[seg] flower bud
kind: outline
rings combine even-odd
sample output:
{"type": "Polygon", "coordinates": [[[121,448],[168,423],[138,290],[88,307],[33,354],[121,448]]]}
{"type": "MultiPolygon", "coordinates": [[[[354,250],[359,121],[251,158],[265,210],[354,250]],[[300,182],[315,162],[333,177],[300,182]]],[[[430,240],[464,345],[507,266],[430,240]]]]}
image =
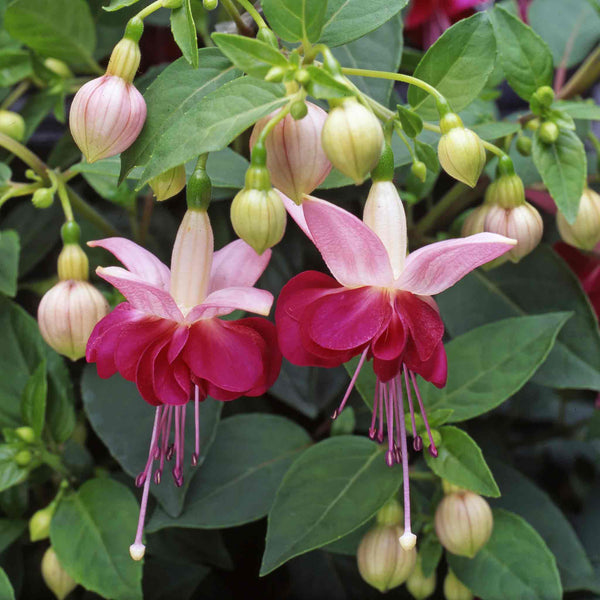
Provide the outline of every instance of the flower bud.
{"type": "MultiPolygon", "coordinates": [[[[307,116],[297,121],[292,115],[288,115],[277,124],[265,140],[267,155],[266,163],[271,179],[272,185],[281,191],[295,202],[301,204],[303,196],[310,193],[322,183],[331,170],[331,165],[320,143],[321,134],[327,115],[321,108],[311,103],[301,103],[307,107],[307,116]]],[[[254,127],[250,141],[251,149],[255,144],[262,130],[273,116],[273,114],[260,120],[254,127]]]]}
{"type": "Polygon", "coordinates": [[[421,559],[418,555],[415,567],[405,584],[410,594],[417,600],[424,600],[434,593],[436,585],[436,576],[435,572],[428,577],[424,576],[421,566],[421,559]]]}
{"type": "Polygon", "coordinates": [[[21,450],[15,455],[14,460],[18,466],[23,468],[28,466],[31,462],[33,458],[31,451],[27,450],[21,450]]]}
{"type": "Polygon", "coordinates": [[[465,237],[483,232],[486,215],[490,205],[484,204],[478,207],[477,207],[470,212],[463,223],[461,231],[461,235],[465,237]]]}
{"type": "Polygon", "coordinates": [[[427,168],[425,164],[421,161],[416,161],[412,163],[411,170],[412,173],[417,179],[423,183],[426,181],[427,173],[427,168]]]}
{"type": "Polygon", "coordinates": [[[55,58],[50,57],[45,59],[44,66],[50,71],[62,79],[66,79],[73,78],[73,74],[67,64],[60,60],[55,58]]]}
{"type": "Polygon", "coordinates": [[[54,550],[51,546],[45,553],[42,559],[41,568],[42,576],[47,586],[51,590],[58,600],[63,600],[78,586],[75,581],[64,569],[58,559],[54,550]]]}
{"type": "Polygon", "coordinates": [[[403,509],[399,502],[394,498],[392,498],[378,511],[376,516],[377,524],[390,526],[393,525],[399,525],[403,522],[404,514],[403,509]]]}
{"type": "Polygon", "coordinates": [[[600,195],[591,189],[586,187],[581,197],[576,220],[570,225],[561,212],[557,212],[557,225],[561,238],[567,243],[575,247],[588,251],[592,250],[600,241],[600,195]]]}
{"type": "Polygon", "coordinates": [[[308,112],[308,108],[306,104],[303,100],[298,100],[291,105],[290,110],[290,114],[294,120],[302,120],[307,116],[308,112]]]}
{"type": "Polygon", "coordinates": [[[535,91],[534,95],[541,106],[545,108],[549,108],[553,102],[555,97],[554,90],[549,86],[541,86],[535,91]]]}
{"type": "Polygon", "coordinates": [[[486,155],[482,141],[476,133],[464,127],[458,115],[450,113],[441,118],[440,124],[442,134],[438,146],[438,155],[441,166],[449,175],[471,187],[475,186],[486,163],[486,155]]]}
{"type": "Polygon", "coordinates": [[[352,179],[357,185],[362,183],[377,164],[383,148],[384,138],[381,124],[375,116],[355,99],[345,99],[342,104],[332,109],[324,124],[321,139],[322,146],[331,163],[341,172],[352,179]]]}
{"type": "Polygon", "coordinates": [[[473,595],[471,591],[459,581],[452,571],[449,570],[444,582],[443,588],[446,600],[473,600],[473,595]]]}
{"type": "Polygon", "coordinates": [[[20,114],[6,110],[0,110],[0,133],[18,141],[22,141],[25,135],[25,122],[23,118],[20,114]]]}
{"type": "Polygon", "coordinates": [[[54,198],[54,193],[51,189],[47,188],[40,188],[35,191],[32,197],[32,202],[35,207],[39,209],[44,209],[48,208],[52,205],[54,198]]]}
{"type": "Polygon", "coordinates": [[[56,503],[51,503],[50,505],[35,512],[29,520],[29,526],[30,540],[33,542],[39,541],[49,537],[51,521],[56,508],[56,503]]]}
{"type": "Polygon", "coordinates": [[[538,134],[542,142],[546,144],[553,144],[557,140],[559,133],[559,128],[555,123],[550,121],[546,121],[539,126],[538,134]]]}
{"type": "Polygon", "coordinates": [[[477,553],[487,542],[492,532],[493,526],[493,516],[488,503],[484,498],[470,491],[465,490],[446,495],[438,505],[435,515],[435,529],[440,542],[449,552],[458,555],[473,558],[477,553]]]}
{"type": "Polygon", "coordinates": [[[20,439],[28,444],[33,444],[36,439],[36,435],[34,431],[31,427],[27,426],[21,426],[14,430],[15,433],[20,439]]]}
{"type": "Polygon", "coordinates": [[[61,281],[72,280],[87,281],[89,274],[89,262],[87,256],[79,244],[73,243],[65,244],[59,255],[58,262],[58,276],[61,281]]]}
{"type": "Polygon", "coordinates": [[[400,544],[399,538],[402,533],[402,528],[398,526],[377,525],[364,536],[359,545],[357,555],[358,569],[363,579],[373,587],[383,593],[402,584],[408,577],[414,568],[416,560],[416,549],[404,550],[400,544]]]}
{"type": "Polygon", "coordinates": [[[265,76],[264,79],[269,82],[276,82],[278,83],[282,81],[286,73],[286,69],[282,67],[278,66],[273,66],[275,67],[271,67],[265,76]]]}
{"type": "Polygon", "coordinates": [[[163,201],[172,197],[179,193],[186,186],[186,174],[184,165],[179,165],[168,170],[149,180],[149,184],[157,201],[163,201]]]}
{"type": "Polygon", "coordinates": [[[516,147],[518,152],[523,156],[527,156],[531,155],[532,147],[532,143],[531,138],[523,135],[517,138],[516,147]]]}
{"type": "Polygon", "coordinates": [[[523,182],[519,176],[513,173],[509,175],[503,175],[489,185],[486,191],[485,198],[486,203],[500,206],[501,208],[508,209],[523,205],[525,201],[525,194],[523,182]]]}
{"type": "Polygon", "coordinates": [[[108,313],[109,309],[108,304],[100,292],[87,281],[68,279],[58,283],[49,290],[43,297],[38,308],[38,321],[42,337],[55,351],[68,357],[74,361],[84,356],[88,339],[96,323],[108,313]]]}

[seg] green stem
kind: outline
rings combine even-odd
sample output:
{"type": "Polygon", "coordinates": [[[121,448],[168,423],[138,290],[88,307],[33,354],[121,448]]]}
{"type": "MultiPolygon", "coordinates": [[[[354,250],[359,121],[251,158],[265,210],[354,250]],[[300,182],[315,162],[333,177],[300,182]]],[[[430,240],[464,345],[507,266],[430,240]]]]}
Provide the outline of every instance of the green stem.
{"type": "Polygon", "coordinates": [[[415,153],[413,148],[410,144],[403,131],[399,122],[394,121],[394,130],[406,146],[413,162],[415,162],[416,158],[415,153]]]}
{"type": "Polygon", "coordinates": [[[257,141],[264,144],[266,139],[271,132],[274,128],[290,111],[291,106],[291,102],[287,102],[289,103],[281,109],[277,114],[270,119],[261,132],[257,141]]]}
{"type": "Polygon", "coordinates": [[[22,144],[10,137],[0,132],[0,145],[19,158],[31,168],[43,179],[46,184],[50,184],[50,180],[48,176],[48,169],[44,162],[40,159],[32,152],[22,144]]]}
{"type": "Polygon", "coordinates": [[[110,223],[99,213],[79,196],[73,189],[65,185],[71,205],[75,212],[94,225],[106,235],[110,237],[115,237],[120,235],[117,229],[110,223]]]}
{"type": "Polygon", "coordinates": [[[26,92],[30,85],[29,81],[22,81],[19,85],[14,88],[5,99],[0,106],[0,110],[6,110],[18,99],[26,92]]]}
{"type": "Polygon", "coordinates": [[[64,182],[60,177],[52,173],[50,178],[55,178],[56,180],[58,194],[65,217],[66,221],[74,221],[73,211],[67,190],[64,182]]]}
{"type": "Polygon", "coordinates": [[[221,0],[221,3],[232,19],[236,25],[239,33],[246,36],[252,36],[253,33],[248,27],[242,18],[237,8],[232,0],[221,0]]]}
{"type": "Polygon", "coordinates": [[[419,480],[426,481],[434,481],[439,478],[433,473],[428,471],[411,471],[409,474],[410,479],[417,481],[419,480]]]}
{"type": "Polygon", "coordinates": [[[135,17],[136,17],[142,20],[158,10],[164,6],[162,0],[156,0],[150,4],[136,14],[135,17]]]}
{"type": "Polygon", "coordinates": [[[252,3],[248,0],[238,0],[239,4],[248,12],[255,22],[259,28],[268,28],[267,24],[256,9],[252,3]]]}

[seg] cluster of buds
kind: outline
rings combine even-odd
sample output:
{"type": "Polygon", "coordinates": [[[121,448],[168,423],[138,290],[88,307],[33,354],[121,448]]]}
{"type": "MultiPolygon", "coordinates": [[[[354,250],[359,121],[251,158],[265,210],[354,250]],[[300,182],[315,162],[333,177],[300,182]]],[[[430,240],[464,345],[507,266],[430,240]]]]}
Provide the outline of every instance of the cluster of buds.
{"type": "Polygon", "coordinates": [[[596,245],[600,243],[600,195],[591,189],[587,187],[581,197],[577,216],[575,220],[572,224],[568,222],[561,212],[557,212],[557,226],[562,239],[567,243],[573,246],[586,251],[591,251],[596,245]]]}
{"type": "Polygon", "coordinates": [[[108,313],[109,308],[108,304],[100,292],[88,282],[89,266],[87,257],[79,244],[80,232],[79,226],[72,220],[63,225],[61,232],[64,245],[58,259],[58,272],[59,282],[55,285],[43,296],[38,309],[38,321],[41,333],[44,339],[53,349],[75,361],[84,356],[88,339],[96,323],[108,313]]]}
{"type": "Polygon", "coordinates": [[[66,571],[60,562],[53,548],[49,547],[42,558],[41,567],[42,576],[47,586],[52,592],[58,600],[63,600],[77,587],[77,583],[66,571]]]}
{"type": "Polygon", "coordinates": [[[523,183],[520,177],[514,173],[511,159],[507,156],[502,156],[499,166],[500,177],[487,187],[484,204],[473,211],[465,221],[462,230],[462,235],[466,236],[484,232],[496,233],[516,240],[517,244],[505,255],[490,264],[497,265],[510,260],[516,263],[535,249],[540,242],[543,234],[543,222],[538,210],[526,201],[523,183]]]}
{"type": "Polygon", "coordinates": [[[493,529],[493,514],[486,500],[478,494],[458,487],[443,481],[445,495],[436,510],[434,520],[436,533],[440,542],[445,549],[456,555],[473,558],[489,540],[493,529]]]}
{"type": "Polygon", "coordinates": [[[377,513],[377,524],[365,534],[359,545],[357,553],[357,561],[360,574],[366,582],[383,593],[400,585],[406,581],[415,567],[417,557],[415,548],[408,550],[404,549],[400,543],[400,537],[403,532],[401,525],[403,518],[403,511],[400,504],[393,498],[377,513]]]}
{"type": "Polygon", "coordinates": [[[432,595],[435,590],[437,581],[435,572],[433,572],[428,576],[424,575],[421,564],[421,559],[418,555],[414,570],[406,581],[406,587],[415,600],[424,600],[432,595]]]}

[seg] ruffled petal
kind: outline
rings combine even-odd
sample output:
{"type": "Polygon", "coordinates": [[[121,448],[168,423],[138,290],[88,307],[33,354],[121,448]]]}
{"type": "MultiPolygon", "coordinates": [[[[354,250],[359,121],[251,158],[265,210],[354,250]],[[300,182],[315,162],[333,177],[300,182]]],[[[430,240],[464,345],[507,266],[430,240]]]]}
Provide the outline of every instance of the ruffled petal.
{"type": "Polygon", "coordinates": [[[388,326],[379,333],[372,344],[371,351],[374,357],[383,361],[392,361],[400,357],[404,350],[407,342],[407,332],[403,326],[402,321],[396,313],[393,313],[388,326]]]}
{"type": "Polygon", "coordinates": [[[241,310],[265,316],[269,314],[273,301],[273,297],[271,293],[265,290],[256,289],[251,287],[231,287],[213,291],[200,305],[193,308],[186,317],[187,322],[193,322],[199,319],[205,319],[228,314],[236,310],[241,310]]]}
{"type": "Polygon", "coordinates": [[[306,221],[315,243],[335,279],[345,287],[376,286],[389,286],[393,281],[393,274],[386,248],[374,232],[358,218],[345,210],[330,203],[310,196],[303,204],[306,221]]]}
{"type": "Polygon", "coordinates": [[[408,255],[405,265],[405,270],[395,283],[396,288],[420,295],[435,295],[452,286],[472,270],[498,257],[511,250],[515,246],[516,241],[496,234],[488,233],[481,233],[467,237],[432,243],[408,255]]]}
{"type": "Polygon", "coordinates": [[[405,362],[408,369],[418,374],[425,380],[430,382],[439,388],[443,388],[446,384],[447,378],[447,358],[444,346],[440,343],[435,350],[429,359],[425,361],[420,361],[415,357],[412,359],[405,358],[405,362]]]}

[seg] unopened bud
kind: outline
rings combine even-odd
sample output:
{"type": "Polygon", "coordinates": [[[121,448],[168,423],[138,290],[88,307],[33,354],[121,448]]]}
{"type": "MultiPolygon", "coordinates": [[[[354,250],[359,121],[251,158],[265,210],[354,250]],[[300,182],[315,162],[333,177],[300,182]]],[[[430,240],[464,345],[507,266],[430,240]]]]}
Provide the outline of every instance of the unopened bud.
{"type": "Polygon", "coordinates": [[[54,550],[51,546],[46,551],[42,559],[41,568],[42,576],[46,584],[58,600],[64,600],[77,586],[76,582],[65,570],[59,561],[54,550]]]}
{"type": "Polygon", "coordinates": [[[553,90],[550,86],[542,86],[538,88],[534,94],[535,97],[539,103],[543,108],[549,108],[553,102],[555,97],[555,94],[553,90]]]}
{"type": "Polygon", "coordinates": [[[406,587],[415,600],[424,600],[433,594],[436,586],[436,576],[434,571],[429,577],[425,577],[422,570],[420,556],[418,556],[415,567],[408,579],[406,583],[406,587]]]}
{"type": "Polygon", "coordinates": [[[473,558],[487,542],[491,535],[493,527],[493,516],[488,503],[484,498],[470,491],[465,490],[447,495],[440,501],[435,514],[435,529],[440,542],[449,552],[458,555],[473,558]]]}
{"type": "Polygon", "coordinates": [[[0,110],[0,133],[18,141],[22,141],[25,134],[25,122],[23,118],[20,114],[6,110],[0,110]]]}
{"type": "Polygon", "coordinates": [[[377,513],[376,518],[378,525],[388,525],[386,526],[400,525],[404,518],[404,513],[401,504],[395,498],[391,498],[377,513]]]}
{"type": "Polygon", "coordinates": [[[402,528],[398,526],[377,525],[366,534],[361,541],[357,553],[358,568],[362,578],[369,584],[383,593],[400,585],[405,582],[415,566],[416,558],[416,552],[414,548],[408,551],[403,549],[398,539],[402,533],[402,528]]]}
{"type": "Polygon", "coordinates": [[[525,202],[525,194],[523,182],[519,176],[515,174],[503,175],[487,187],[485,198],[486,203],[493,204],[505,209],[508,209],[523,205],[525,202]]]}
{"type": "Polygon", "coordinates": [[[384,138],[381,124],[371,111],[361,105],[356,99],[352,98],[344,100],[342,104],[331,110],[323,128],[321,140],[323,148],[332,164],[340,171],[352,179],[357,185],[362,183],[377,164],[383,148],[384,138]]]}
{"type": "MultiPolygon", "coordinates": [[[[320,143],[321,133],[328,114],[315,104],[301,102],[307,108],[307,115],[300,120],[295,120],[294,115],[288,115],[275,126],[265,140],[266,162],[273,186],[300,205],[304,195],[309,194],[323,182],[331,170],[331,165],[320,143]]],[[[261,132],[274,114],[272,114],[258,121],[253,130],[250,141],[251,149],[255,146],[261,132]]]]}
{"type": "Polygon", "coordinates": [[[535,131],[539,129],[540,125],[540,119],[538,118],[535,118],[528,120],[525,126],[526,129],[531,131],[535,131]]]}
{"type": "Polygon", "coordinates": [[[518,152],[523,156],[530,156],[532,149],[532,143],[531,138],[524,135],[517,137],[516,147],[518,152]]]}
{"type": "Polygon", "coordinates": [[[52,190],[48,188],[40,188],[35,191],[32,197],[32,202],[35,207],[39,209],[44,209],[49,208],[53,204],[54,198],[54,194],[52,190]]]}
{"type": "Polygon", "coordinates": [[[277,83],[282,81],[286,73],[286,69],[280,66],[271,67],[265,76],[265,80],[269,82],[277,82],[277,83]]]}
{"type": "Polygon", "coordinates": [[[23,441],[29,444],[33,444],[36,440],[36,436],[34,431],[31,427],[27,426],[21,426],[14,430],[16,435],[23,441]]]}
{"type": "Polygon", "coordinates": [[[490,205],[484,204],[478,207],[477,207],[470,212],[463,223],[461,231],[461,235],[465,237],[484,232],[484,225],[487,212],[490,205]]]}
{"type": "MultiPolygon", "coordinates": [[[[266,43],[277,49],[279,48],[277,37],[272,30],[267,27],[261,27],[256,35],[257,39],[266,43]]],[[[217,4],[216,0],[214,1],[215,9],[217,4]]]]}
{"type": "Polygon", "coordinates": [[[128,83],[132,82],[139,67],[141,56],[140,49],[138,43],[132,39],[124,37],[117,43],[112,52],[110,58],[106,71],[106,75],[118,77],[128,83]]]}
{"type": "Polygon", "coordinates": [[[559,129],[555,122],[547,121],[542,123],[538,131],[538,134],[541,141],[546,144],[553,144],[557,139],[559,135],[559,129]]]}
{"type": "Polygon", "coordinates": [[[49,290],[43,297],[38,308],[38,322],[42,336],[49,346],[59,353],[68,357],[74,361],[84,356],[88,339],[96,323],[108,313],[109,309],[108,304],[100,292],[88,282],[79,280],[69,279],[58,283],[49,290]]]}
{"type": "Polygon", "coordinates": [[[426,181],[427,173],[427,168],[425,164],[421,161],[416,161],[412,163],[411,170],[412,174],[423,183],[426,181]]]}
{"type": "Polygon", "coordinates": [[[473,600],[473,593],[461,582],[458,579],[450,569],[444,581],[444,585],[443,585],[445,600],[473,600]]]}
{"type": "Polygon", "coordinates": [[[306,86],[310,82],[311,78],[309,71],[307,69],[301,68],[296,71],[294,75],[294,79],[301,85],[306,86]]]}
{"type": "Polygon", "coordinates": [[[561,212],[557,212],[557,225],[561,238],[568,244],[586,251],[592,250],[600,241],[600,195],[591,189],[586,187],[581,197],[576,220],[570,225],[561,212]]]}
{"type": "Polygon", "coordinates": [[[179,193],[185,187],[186,181],[186,174],[184,165],[179,165],[168,170],[153,178],[148,182],[155,196],[157,201],[163,201],[172,197],[179,193]]]}
{"type": "Polygon", "coordinates": [[[30,464],[33,458],[31,451],[27,450],[21,450],[15,455],[14,460],[16,464],[20,467],[24,468],[30,464]]]}
{"type": "Polygon", "coordinates": [[[66,79],[73,78],[74,75],[66,63],[61,60],[55,58],[49,57],[44,60],[44,66],[50,71],[62,79],[66,79]]]}
{"type": "Polygon", "coordinates": [[[441,166],[452,177],[472,187],[476,185],[480,175],[486,163],[486,155],[482,141],[476,133],[464,127],[459,117],[452,112],[442,117],[440,124],[442,134],[438,146],[438,155],[441,166]]]}
{"type": "Polygon", "coordinates": [[[87,256],[79,244],[73,243],[66,243],[60,253],[58,260],[58,276],[61,281],[72,280],[83,281],[87,281],[89,274],[89,262],[87,256]]]}
{"type": "Polygon", "coordinates": [[[307,116],[308,110],[306,103],[302,100],[298,100],[291,105],[290,110],[290,114],[294,120],[300,120],[307,116]]]}
{"type": "Polygon", "coordinates": [[[29,526],[30,540],[33,542],[39,541],[49,537],[51,521],[56,508],[56,503],[51,503],[50,505],[35,512],[29,520],[29,526]]]}

